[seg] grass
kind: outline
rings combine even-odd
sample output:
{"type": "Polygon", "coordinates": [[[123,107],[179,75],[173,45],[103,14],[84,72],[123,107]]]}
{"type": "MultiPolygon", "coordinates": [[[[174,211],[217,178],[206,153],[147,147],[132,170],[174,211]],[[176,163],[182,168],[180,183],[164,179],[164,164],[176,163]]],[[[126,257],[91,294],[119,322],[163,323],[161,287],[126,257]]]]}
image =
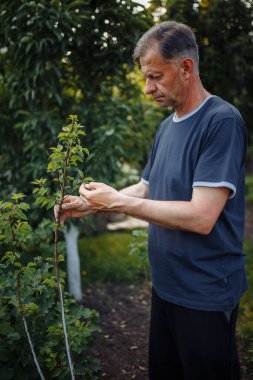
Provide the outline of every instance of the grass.
{"type": "Polygon", "coordinates": [[[132,236],[131,232],[107,232],[95,237],[86,237],[79,240],[79,248],[82,272],[82,277],[85,283],[98,281],[103,282],[115,282],[136,283],[136,282],[145,280],[145,273],[144,262],[137,254],[130,255],[130,245],[132,242],[132,236]]]}
{"type": "Polygon", "coordinates": [[[239,330],[241,335],[245,337],[250,337],[253,341],[253,242],[246,241],[244,247],[246,255],[246,268],[248,283],[248,289],[242,298],[240,303],[239,322],[239,330]]]}
{"type": "Polygon", "coordinates": [[[241,352],[242,376],[243,379],[253,379],[253,242],[246,241],[244,248],[246,255],[246,268],[248,283],[248,289],[242,298],[240,304],[238,320],[237,327],[237,331],[239,347],[239,351],[241,352]]]}
{"type": "Polygon", "coordinates": [[[253,175],[247,175],[246,178],[246,201],[247,203],[251,203],[252,205],[253,201],[253,175]]]}

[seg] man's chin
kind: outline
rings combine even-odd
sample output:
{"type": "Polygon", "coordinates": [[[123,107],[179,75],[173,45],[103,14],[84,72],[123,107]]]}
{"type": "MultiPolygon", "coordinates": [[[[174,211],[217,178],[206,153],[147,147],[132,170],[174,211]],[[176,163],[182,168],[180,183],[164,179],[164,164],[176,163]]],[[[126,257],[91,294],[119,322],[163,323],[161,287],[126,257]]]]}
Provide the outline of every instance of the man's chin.
{"type": "Polygon", "coordinates": [[[156,102],[159,107],[160,108],[167,109],[168,108],[172,108],[172,106],[171,105],[164,102],[160,102],[156,101],[156,102]]]}
{"type": "Polygon", "coordinates": [[[167,105],[163,97],[159,98],[154,99],[158,106],[162,108],[166,108],[167,106],[167,105]]]}
{"type": "Polygon", "coordinates": [[[154,99],[159,107],[161,108],[168,109],[166,108],[174,109],[176,104],[176,102],[172,100],[170,101],[165,101],[167,100],[163,97],[155,99],[154,99]]]}

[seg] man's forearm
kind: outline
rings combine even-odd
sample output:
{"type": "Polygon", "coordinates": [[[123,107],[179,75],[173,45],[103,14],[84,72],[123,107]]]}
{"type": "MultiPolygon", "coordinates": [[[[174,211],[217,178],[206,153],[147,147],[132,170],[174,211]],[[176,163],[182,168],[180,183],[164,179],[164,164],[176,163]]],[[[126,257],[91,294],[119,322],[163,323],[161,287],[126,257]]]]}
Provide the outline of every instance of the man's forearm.
{"type": "Polygon", "coordinates": [[[189,201],[161,201],[146,199],[141,199],[129,197],[121,197],[119,208],[125,213],[163,227],[172,229],[189,231],[201,234],[207,234],[211,231],[225,204],[229,194],[229,190],[225,188],[216,189],[202,188],[195,188],[193,191],[193,198],[189,201]]]}
{"type": "Polygon", "coordinates": [[[220,214],[228,198],[230,190],[227,188],[193,187],[192,199],[188,201],[166,201],[146,199],[148,186],[140,182],[139,184],[127,191],[129,195],[123,192],[119,192],[107,185],[94,182],[80,187],[80,195],[89,209],[98,212],[116,212],[124,213],[139,218],[166,228],[184,230],[204,234],[210,233],[220,214]]]}
{"type": "Polygon", "coordinates": [[[200,218],[197,213],[194,213],[194,209],[191,202],[175,201],[157,201],[130,197],[126,197],[119,208],[124,213],[162,227],[179,230],[185,230],[204,234],[210,232],[205,230],[206,223],[203,223],[203,218],[200,218]]]}
{"type": "Polygon", "coordinates": [[[121,193],[130,197],[143,198],[147,198],[148,196],[148,185],[146,185],[142,182],[140,182],[138,183],[123,189],[119,191],[121,193]]]}

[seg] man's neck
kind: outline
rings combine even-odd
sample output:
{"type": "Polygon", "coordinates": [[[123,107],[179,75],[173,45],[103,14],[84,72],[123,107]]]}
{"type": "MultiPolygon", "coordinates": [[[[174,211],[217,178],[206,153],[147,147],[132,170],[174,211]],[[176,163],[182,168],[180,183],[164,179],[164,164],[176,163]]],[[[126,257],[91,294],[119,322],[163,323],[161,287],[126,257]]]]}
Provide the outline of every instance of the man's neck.
{"type": "Polygon", "coordinates": [[[195,86],[191,86],[191,87],[190,91],[186,92],[186,93],[181,105],[175,109],[176,113],[176,117],[179,118],[193,111],[209,96],[212,95],[207,91],[205,90],[201,82],[199,81],[195,86]]]}

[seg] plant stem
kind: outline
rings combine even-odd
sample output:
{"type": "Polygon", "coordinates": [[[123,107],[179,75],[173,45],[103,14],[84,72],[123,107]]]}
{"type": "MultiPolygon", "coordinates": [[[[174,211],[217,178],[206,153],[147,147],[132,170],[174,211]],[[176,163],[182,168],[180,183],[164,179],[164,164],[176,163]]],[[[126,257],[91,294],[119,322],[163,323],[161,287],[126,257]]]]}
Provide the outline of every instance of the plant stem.
{"type": "MultiPolygon", "coordinates": [[[[67,147],[66,156],[64,161],[63,180],[61,184],[60,183],[61,189],[61,200],[59,204],[59,215],[58,220],[55,227],[54,250],[54,261],[56,277],[56,282],[59,294],[61,308],[61,312],[63,328],[64,333],[66,350],[67,354],[70,371],[72,380],[75,380],[75,377],[73,363],[71,357],[68,340],[67,328],[66,323],[64,308],[63,294],[60,281],[59,266],[59,257],[58,250],[59,232],[60,222],[62,211],[62,206],[65,194],[66,179],[67,175],[67,170],[70,154],[70,146],[67,147]]],[[[72,125],[70,133],[74,130],[74,120],[72,120],[72,125]]]]}
{"type": "Polygon", "coordinates": [[[24,313],[21,295],[21,288],[20,275],[20,271],[17,276],[17,281],[18,297],[18,301],[21,315],[25,330],[26,334],[30,347],[33,357],[35,365],[39,374],[41,379],[44,380],[46,380],[45,379],[42,372],[36,355],[33,345],[28,328],[26,320],[24,313]]]}
{"type": "MultiPolygon", "coordinates": [[[[26,319],[24,314],[24,310],[22,301],[21,290],[21,282],[20,277],[21,273],[19,272],[18,271],[16,282],[17,286],[18,298],[18,303],[20,312],[24,326],[26,334],[30,347],[33,356],[34,362],[41,379],[46,380],[45,379],[42,372],[35,352],[31,338],[27,325],[26,319]]],[[[9,222],[13,239],[14,249],[14,253],[13,251],[16,260],[19,261],[18,248],[19,246],[17,241],[15,232],[13,228],[13,216],[9,216],[9,222]]]]}
{"type": "MultiPolygon", "coordinates": [[[[54,260],[56,276],[56,282],[59,294],[60,303],[61,309],[61,313],[63,329],[64,333],[65,343],[69,366],[71,374],[71,380],[75,380],[74,369],[70,353],[66,323],[64,308],[63,294],[60,280],[59,269],[58,252],[59,230],[60,222],[58,221],[55,228],[54,252],[54,260]]],[[[62,201],[60,204],[60,214],[61,212],[62,201]]]]}
{"type": "Polygon", "coordinates": [[[71,357],[68,340],[68,338],[66,324],[64,309],[63,296],[62,291],[61,284],[59,284],[59,292],[61,303],[61,310],[63,327],[64,333],[66,350],[69,364],[71,375],[71,379],[73,380],[75,379],[73,363],[71,357]]]}

